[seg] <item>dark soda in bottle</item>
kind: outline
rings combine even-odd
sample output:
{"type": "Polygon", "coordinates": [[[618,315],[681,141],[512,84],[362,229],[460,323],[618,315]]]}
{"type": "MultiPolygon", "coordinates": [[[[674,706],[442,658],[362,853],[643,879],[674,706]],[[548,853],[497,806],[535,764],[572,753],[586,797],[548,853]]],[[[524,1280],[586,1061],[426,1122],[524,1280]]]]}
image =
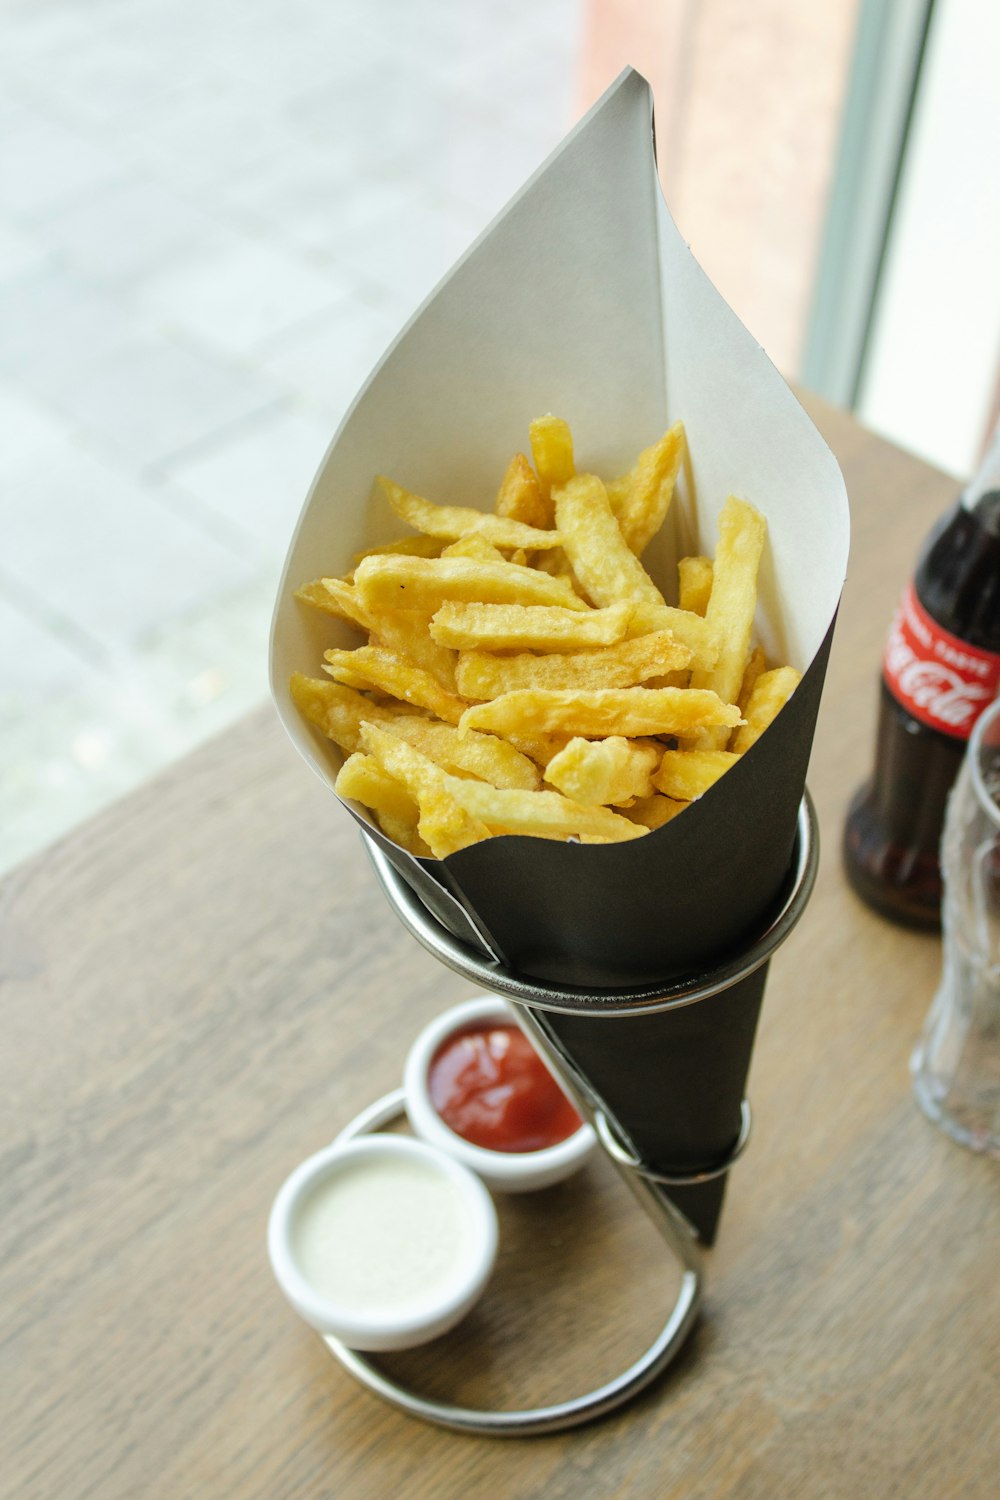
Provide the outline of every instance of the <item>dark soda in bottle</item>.
{"type": "Polygon", "coordinates": [[[940,926],[941,881],[939,850],[947,799],[975,721],[1000,690],[1000,428],[977,475],[929,537],[890,629],[883,662],[875,768],[871,779],[854,795],[845,826],[843,852],[848,879],[861,897],[882,914],[903,924],[933,930],[940,926]]]}

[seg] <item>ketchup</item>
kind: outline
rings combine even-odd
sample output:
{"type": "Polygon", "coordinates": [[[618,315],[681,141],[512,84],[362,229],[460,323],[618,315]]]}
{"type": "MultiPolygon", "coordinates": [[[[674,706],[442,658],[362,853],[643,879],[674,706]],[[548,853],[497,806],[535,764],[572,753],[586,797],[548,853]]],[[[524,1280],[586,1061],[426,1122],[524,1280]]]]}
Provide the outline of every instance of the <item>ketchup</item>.
{"type": "Polygon", "coordinates": [[[440,1046],[429,1065],[428,1084],[432,1103],[445,1124],[467,1142],[487,1149],[504,1152],[531,1152],[552,1146],[572,1135],[583,1122],[518,1027],[503,1023],[474,1025],[456,1032],[440,1046]]]}

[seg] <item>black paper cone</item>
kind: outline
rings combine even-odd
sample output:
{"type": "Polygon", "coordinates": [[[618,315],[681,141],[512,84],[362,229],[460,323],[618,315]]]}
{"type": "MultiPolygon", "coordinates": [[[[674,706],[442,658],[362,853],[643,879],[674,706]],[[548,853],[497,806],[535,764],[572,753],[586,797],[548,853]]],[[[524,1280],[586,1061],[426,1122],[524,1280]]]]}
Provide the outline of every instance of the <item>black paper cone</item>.
{"type": "MultiPolygon", "coordinates": [[[[676,558],[692,550],[715,551],[717,517],[730,492],[754,502],[769,522],[755,627],[770,660],[798,666],[804,679],[770,729],[708,793],[662,829],[626,844],[578,845],[521,837],[494,838],[438,861],[415,859],[387,841],[358,806],[350,808],[432,913],[457,938],[521,974],[576,986],[607,990],[711,967],[755,936],[788,868],[847,552],[847,502],[836,462],[778,374],[696,265],[663,204],[654,172],[650,90],[637,73],[625,73],[442,283],[373,372],[331,445],[306,503],[286,563],[272,629],[270,678],[281,719],[301,753],[331,788],[342,760],[337,748],[300,719],[287,690],[292,671],[316,672],[326,646],[357,644],[348,629],[295,603],[293,589],[312,578],[347,573],[357,551],[389,539],[400,525],[370,499],[373,476],[382,471],[436,502],[489,505],[511,453],[524,445],[530,418],[554,410],[574,429],[578,468],[614,477],[678,417],[686,424],[692,463],[664,528],[643,558],[669,602],[676,598],[676,558]]],[[[644,1155],[664,1166],[705,1166],[725,1156],[734,1139],[761,992],[739,994],[648,1019],[564,1019],[586,1075],[600,1069],[609,1104],[644,1155]]],[[[710,1233],[722,1189],[699,1190],[701,1226],[710,1233]]]]}

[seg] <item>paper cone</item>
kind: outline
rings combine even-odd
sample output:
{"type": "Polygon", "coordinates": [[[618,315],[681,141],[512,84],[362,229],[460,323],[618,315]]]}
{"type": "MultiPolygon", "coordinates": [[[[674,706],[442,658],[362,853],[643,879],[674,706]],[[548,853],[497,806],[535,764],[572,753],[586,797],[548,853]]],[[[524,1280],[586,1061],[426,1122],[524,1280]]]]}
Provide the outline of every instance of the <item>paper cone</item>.
{"type": "MultiPolygon", "coordinates": [[[[730,492],[755,503],[768,520],[756,631],[770,659],[799,666],[804,680],[770,729],[707,794],[667,826],[629,844],[589,846],[518,837],[493,838],[439,861],[415,859],[385,840],[358,805],[350,809],[447,930],[520,973],[597,990],[710,967],[755,934],[788,868],[836,609],[846,568],[848,521],[843,480],[829,451],[773,366],[704,276],[681,239],[660,195],[654,164],[651,93],[640,75],[626,71],[443,281],[378,365],[344,420],[317,475],[289,551],[272,629],[271,677],[280,717],[297,748],[331,788],[342,760],[338,749],[301,719],[287,692],[292,671],[316,672],[326,646],[357,643],[350,630],[294,601],[293,588],[311,578],[348,572],[356,552],[396,535],[400,526],[371,488],[379,471],[437,502],[489,506],[512,451],[525,445],[529,420],[550,410],[566,418],[575,434],[577,469],[614,477],[678,417],[685,422],[693,464],[662,532],[643,559],[670,603],[676,599],[676,558],[690,551],[715,552],[717,517],[730,492]]],[[[701,1147],[722,1133],[732,1144],[753,1027],[741,1010],[739,1064],[723,1065],[716,1036],[714,1072],[727,1078],[719,1123],[681,1109],[701,1147]]],[[[725,1005],[706,1002],[692,1008],[713,1032],[733,1024],[725,1005]]],[[[583,1020],[604,1038],[636,1023],[583,1020]]],[[[679,1165],[688,1149],[671,1125],[679,1165]]],[[[659,1107],[643,1083],[643,1110],[659,1107]]],[[[672,1012],[659,1019],[680,1035],[672,1012]]]]}

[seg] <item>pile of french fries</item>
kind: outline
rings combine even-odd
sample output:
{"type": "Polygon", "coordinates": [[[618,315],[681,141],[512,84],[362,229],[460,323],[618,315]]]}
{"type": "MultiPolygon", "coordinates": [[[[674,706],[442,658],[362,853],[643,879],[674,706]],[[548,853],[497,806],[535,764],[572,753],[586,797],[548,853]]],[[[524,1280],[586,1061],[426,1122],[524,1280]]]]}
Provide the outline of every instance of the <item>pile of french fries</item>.
{"type": "Polygon", "coordinates": [[[678,605],[670,606],[642,564],[641,555],[666,518],[687,447],[683,426],[677,423],[612,484],[576,470],[568,424],[550,414],[529,427],[533,464],[519,452],[506,469],[493,512],[431,503],[380,477],[387,504],[415,533],[360,555],[348,577],[318,579],[296,591],[304,604],[344,619],[367,639],[354,650],[327,649],[321,680],[294,673],[290,691],[301,713],[345,752],[335,790],[374,812],[385,835],[414,855],[441,858],[484,838],[512,833],[591,844],[642,837],[682,813],[755,743],[793,692],[800,675],[789,666],[770,667],[751,639],[766,522],[748,502],[730,496],[721,514],[716,557],[687,556],[678,563],[678,605]]]}

